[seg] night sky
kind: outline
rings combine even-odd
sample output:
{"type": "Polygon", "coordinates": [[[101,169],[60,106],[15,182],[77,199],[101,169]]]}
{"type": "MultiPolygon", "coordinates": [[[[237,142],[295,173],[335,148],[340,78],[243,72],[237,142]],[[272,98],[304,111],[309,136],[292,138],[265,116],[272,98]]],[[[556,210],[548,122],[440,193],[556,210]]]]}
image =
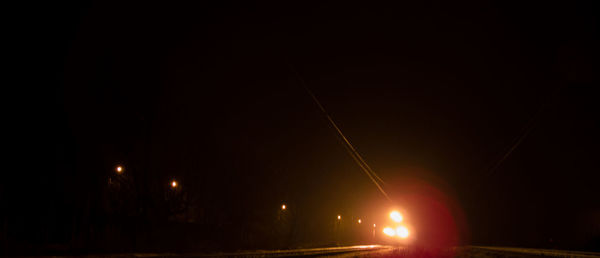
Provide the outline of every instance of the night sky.
{"type": "MultiPolygon", "coordinates": [[[[102,1],[60,5],[50,24],[56,102],[55,173],[45,174],[31,200],[37,203],[26,208],[36,214],[24,216],[40,226],[6,227],[8,238],[40,245],[54,243],[93,242],[75,230],[61,230],[61,225],[88,224],[100,229],[109,222],[103,216],[108,204],[103,188],[118,164],[134,179],[143,212],[146,225],[159,225],[162,217],[153,212],[163,208],[153,200],[164,199],[170,181],[175,179],[193,202],[195,225],[227,226],[229,222],[252,233],[259,218],[266,220],[283,202],[290,206],[302,227],[296,234],[299,241],[327,244],[326,233],[336,214],[376,222],[391,206],[403,208],[423,242],[540,247],[597,250],[600,241],[599,133],[598,106],[598,10],[583,2],[550,2],[507,4],[503,2],[435,3],[385,5],[380,3],[221,3],[107,3],[102,1]],[[388,202],[350,157],[330,125],[303,86],[311,90],[358,151],[382,179],[394,203],[388,202]]],[[[17,213],[3,217],[13,225],[30,225],[17,213]]],[[[197,241],[219,241],[198,233],[197,241]]]]}

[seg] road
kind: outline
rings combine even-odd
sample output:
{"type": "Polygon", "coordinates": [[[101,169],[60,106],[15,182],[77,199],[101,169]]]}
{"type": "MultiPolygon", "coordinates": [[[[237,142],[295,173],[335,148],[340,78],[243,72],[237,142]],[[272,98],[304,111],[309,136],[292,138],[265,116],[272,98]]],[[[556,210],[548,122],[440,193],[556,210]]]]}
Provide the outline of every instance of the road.
{"type": "Polygon", "coordinates": [[[386,246],[380,249],[356,251],[334,254],[328,254],[327,257],[341,257],[345,258],[356,257],[406,257],[445,257],[449,258],[476,257],[490,258],[509,257],[577,257],[588,258],[595,257],[600,258],[600,253],[575,251],[542,249],[503,247],[497,247],[475,246],[460,247],[444,250],[431,250],[412,248],[386,246]]]}
{"type": "Polygon", "coordinates": [[[205,253],[201,254],[195,253],[135,253],[103,255],[87,255],[82,257],[91,258],[127,258],[131,257],[140,258],[146,258],[165,257],[178,258],[183,257],[187,258],[196,257],[333,257],[344,258],[359,257],[363,258],[368,257],[441,257],[453,258],[472,257],[494,258],[507,257],[600,257],[600,253],[558,250],[538,249],[503,247],[471,246],[454,248],[441,250],[432,250],[394,246],[378,245],[355,245],[355,246],[315,248],[284,250],[260,250],[220,253],[205,253]]]}
{"type": "MultiPolygon", "coordinates": [[[[342,255],[351,255],[347,257],[355,257],[353,255],[384,252],[393,250],[395,247],[379,245],[356,245],[354,246],[335,247],[317,248],[298,249],[286,250],[275,250],[253,251],[243,252],[227,253],[203,255],[203,256],[218,257],[279,257],[302,256],[308,256],[319,257],[323,256],[346,257],[342,255]]],[[[193,255],[189,257],[199,257],[193,255]]]]}
{"type": "Polygon", "coordinates": [[[410,248],[394,246],[374,245],[361,245],[354,246],[323,248],[287,250],[232,253],[222,254],[222,256],[229,257],[287,257],[291,256],[332,257],[344,258],[357,257],[426,257],[444,257],[451,258],[474,257],[481,257],[485,258],[492,257],[496,258],[501,257],[586,257],[600,257],[600,253],[573,251],[524,248],[502,247],[471,246],[440,250],[431,250],[416,248],[410,248]]]}
{"type": "MultiPolygon", "coordinates": [[[[180,258],[203,257],[321,257],[325,256],[332,257],[355,257],[356,255],[369,254],[371,253],[376,254],[394,250],[395,247],[379,245],[355,245],[353,246],[317,248],[281,250],[257,250],[233,252],[213,253],[127,253],[115,254],[93,255],[86,255],[81,257],[90,258],[154,258],[159,257],[180,258]]],[[[59,256],[47,256],[47,258],[59,258],[59,256]]],[[[73,258],[69,256],[64,256],[64,258],[73,258]]]]}

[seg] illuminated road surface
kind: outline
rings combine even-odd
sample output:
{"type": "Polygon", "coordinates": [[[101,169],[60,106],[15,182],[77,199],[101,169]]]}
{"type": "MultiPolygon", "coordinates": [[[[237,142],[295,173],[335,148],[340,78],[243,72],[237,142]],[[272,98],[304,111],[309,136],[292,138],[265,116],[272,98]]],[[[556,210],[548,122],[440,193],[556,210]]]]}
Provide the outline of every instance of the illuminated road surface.
{"type": "MultiPolygon", "coordinates": [[[[86,255],[80,257],[93,258],[124,258],[135,257],[144,258],[167,257],[177,258],[184,257],[188,258],[195,257],[295,257],[304,257],[308,256],[313,257],[319,257],[323,256],[332,257],[354,257],[355,255],[376,253],[394,250],[394,247],[378,245],[357,245],[353,246],[336,247],[318,248],[297,249],[287,250],[258,250],[234,252],[212,253],[138,253],[95,255],[86,255]],[[344,256],[344,254],[353,254],[349,256],[344,256]]],[[[50,256],[53,258],[58,258],[58,256],[50,256]]],[[[69,256],[63,256],[66,258],[69,256]]]]}
{"type": "MultiPolygon", "coordinates": [[[[600,257],[600,253],[572,251],[522,248],[500,247],[473,246],[452,248],[441,250],[430,250],[419,248],[377,245],[359,245],[355,246],[319,248],[284,250],[260,250],[233,252],[213,253],[138,253],[118,254],[96,255],[87,255],[81,257],[94,258],[111,258],[116,257],[120,258],[131,257],[143,258],[166,257],[178,258],[183,257],[189,258],[196,257],[335,257],[342,258],[359,257],[363,258],[370,257],[447,257],[461,258],[466,257],[498,258],[507,257],[525,257],[529,258],[534,257],[600,257]]],[[[59,256],[51,256],[56,258],[59,256]]]]}
{"type": "Polygon", "coordinates": [[[212,254],[207,256],[234,257],[278,257],[301,256],[313,256],[317,257],[321,256],[336,257],[342,257],[348,254],[353,254],[349,258],[356,254],[362,253],[366,254],[372,252],[390,251],[394,249],[394,247],[378,245],[358,245],[354,246],[336,247],[302,249],[284,250],[276,250],[254,251],[230,253],[212,254]]]}

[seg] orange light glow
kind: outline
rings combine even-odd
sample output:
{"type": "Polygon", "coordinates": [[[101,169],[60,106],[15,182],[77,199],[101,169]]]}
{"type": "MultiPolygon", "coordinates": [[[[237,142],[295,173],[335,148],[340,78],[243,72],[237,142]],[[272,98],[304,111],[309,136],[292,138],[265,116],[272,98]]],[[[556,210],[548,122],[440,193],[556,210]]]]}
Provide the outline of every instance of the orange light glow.
{"type": "Polygon", "coordinates": [[[397,211],[392,211],[390,214],[390,218],[396,222],[401,222],[403,219],[402,215],[397,211]]]}
{"type": "Polygon", "coordinates": [[[407,228],[403,226],[399,226],[396,230],[396,234],[401,238],[407,238],[409,236],[409,232],[407,228]]]}
{"type": "Polygon", "coordinates": [[[389,227],[387,227],[383,229],[383,233],[391,237],[392,237],[396,235],[396,231],[393,229],[389,227]]]}

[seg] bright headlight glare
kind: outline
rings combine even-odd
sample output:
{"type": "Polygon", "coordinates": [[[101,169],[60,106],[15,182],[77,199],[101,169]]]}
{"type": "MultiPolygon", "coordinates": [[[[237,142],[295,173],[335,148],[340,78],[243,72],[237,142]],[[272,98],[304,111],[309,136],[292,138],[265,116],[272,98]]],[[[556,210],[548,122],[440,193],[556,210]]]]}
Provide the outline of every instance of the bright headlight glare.
{"type": "Polygon", "coordinates": [[[383,233],[391,237],[395,236],[396,235],[396,231],[390,227],[386,227],[383,229],[383,233]]]}

